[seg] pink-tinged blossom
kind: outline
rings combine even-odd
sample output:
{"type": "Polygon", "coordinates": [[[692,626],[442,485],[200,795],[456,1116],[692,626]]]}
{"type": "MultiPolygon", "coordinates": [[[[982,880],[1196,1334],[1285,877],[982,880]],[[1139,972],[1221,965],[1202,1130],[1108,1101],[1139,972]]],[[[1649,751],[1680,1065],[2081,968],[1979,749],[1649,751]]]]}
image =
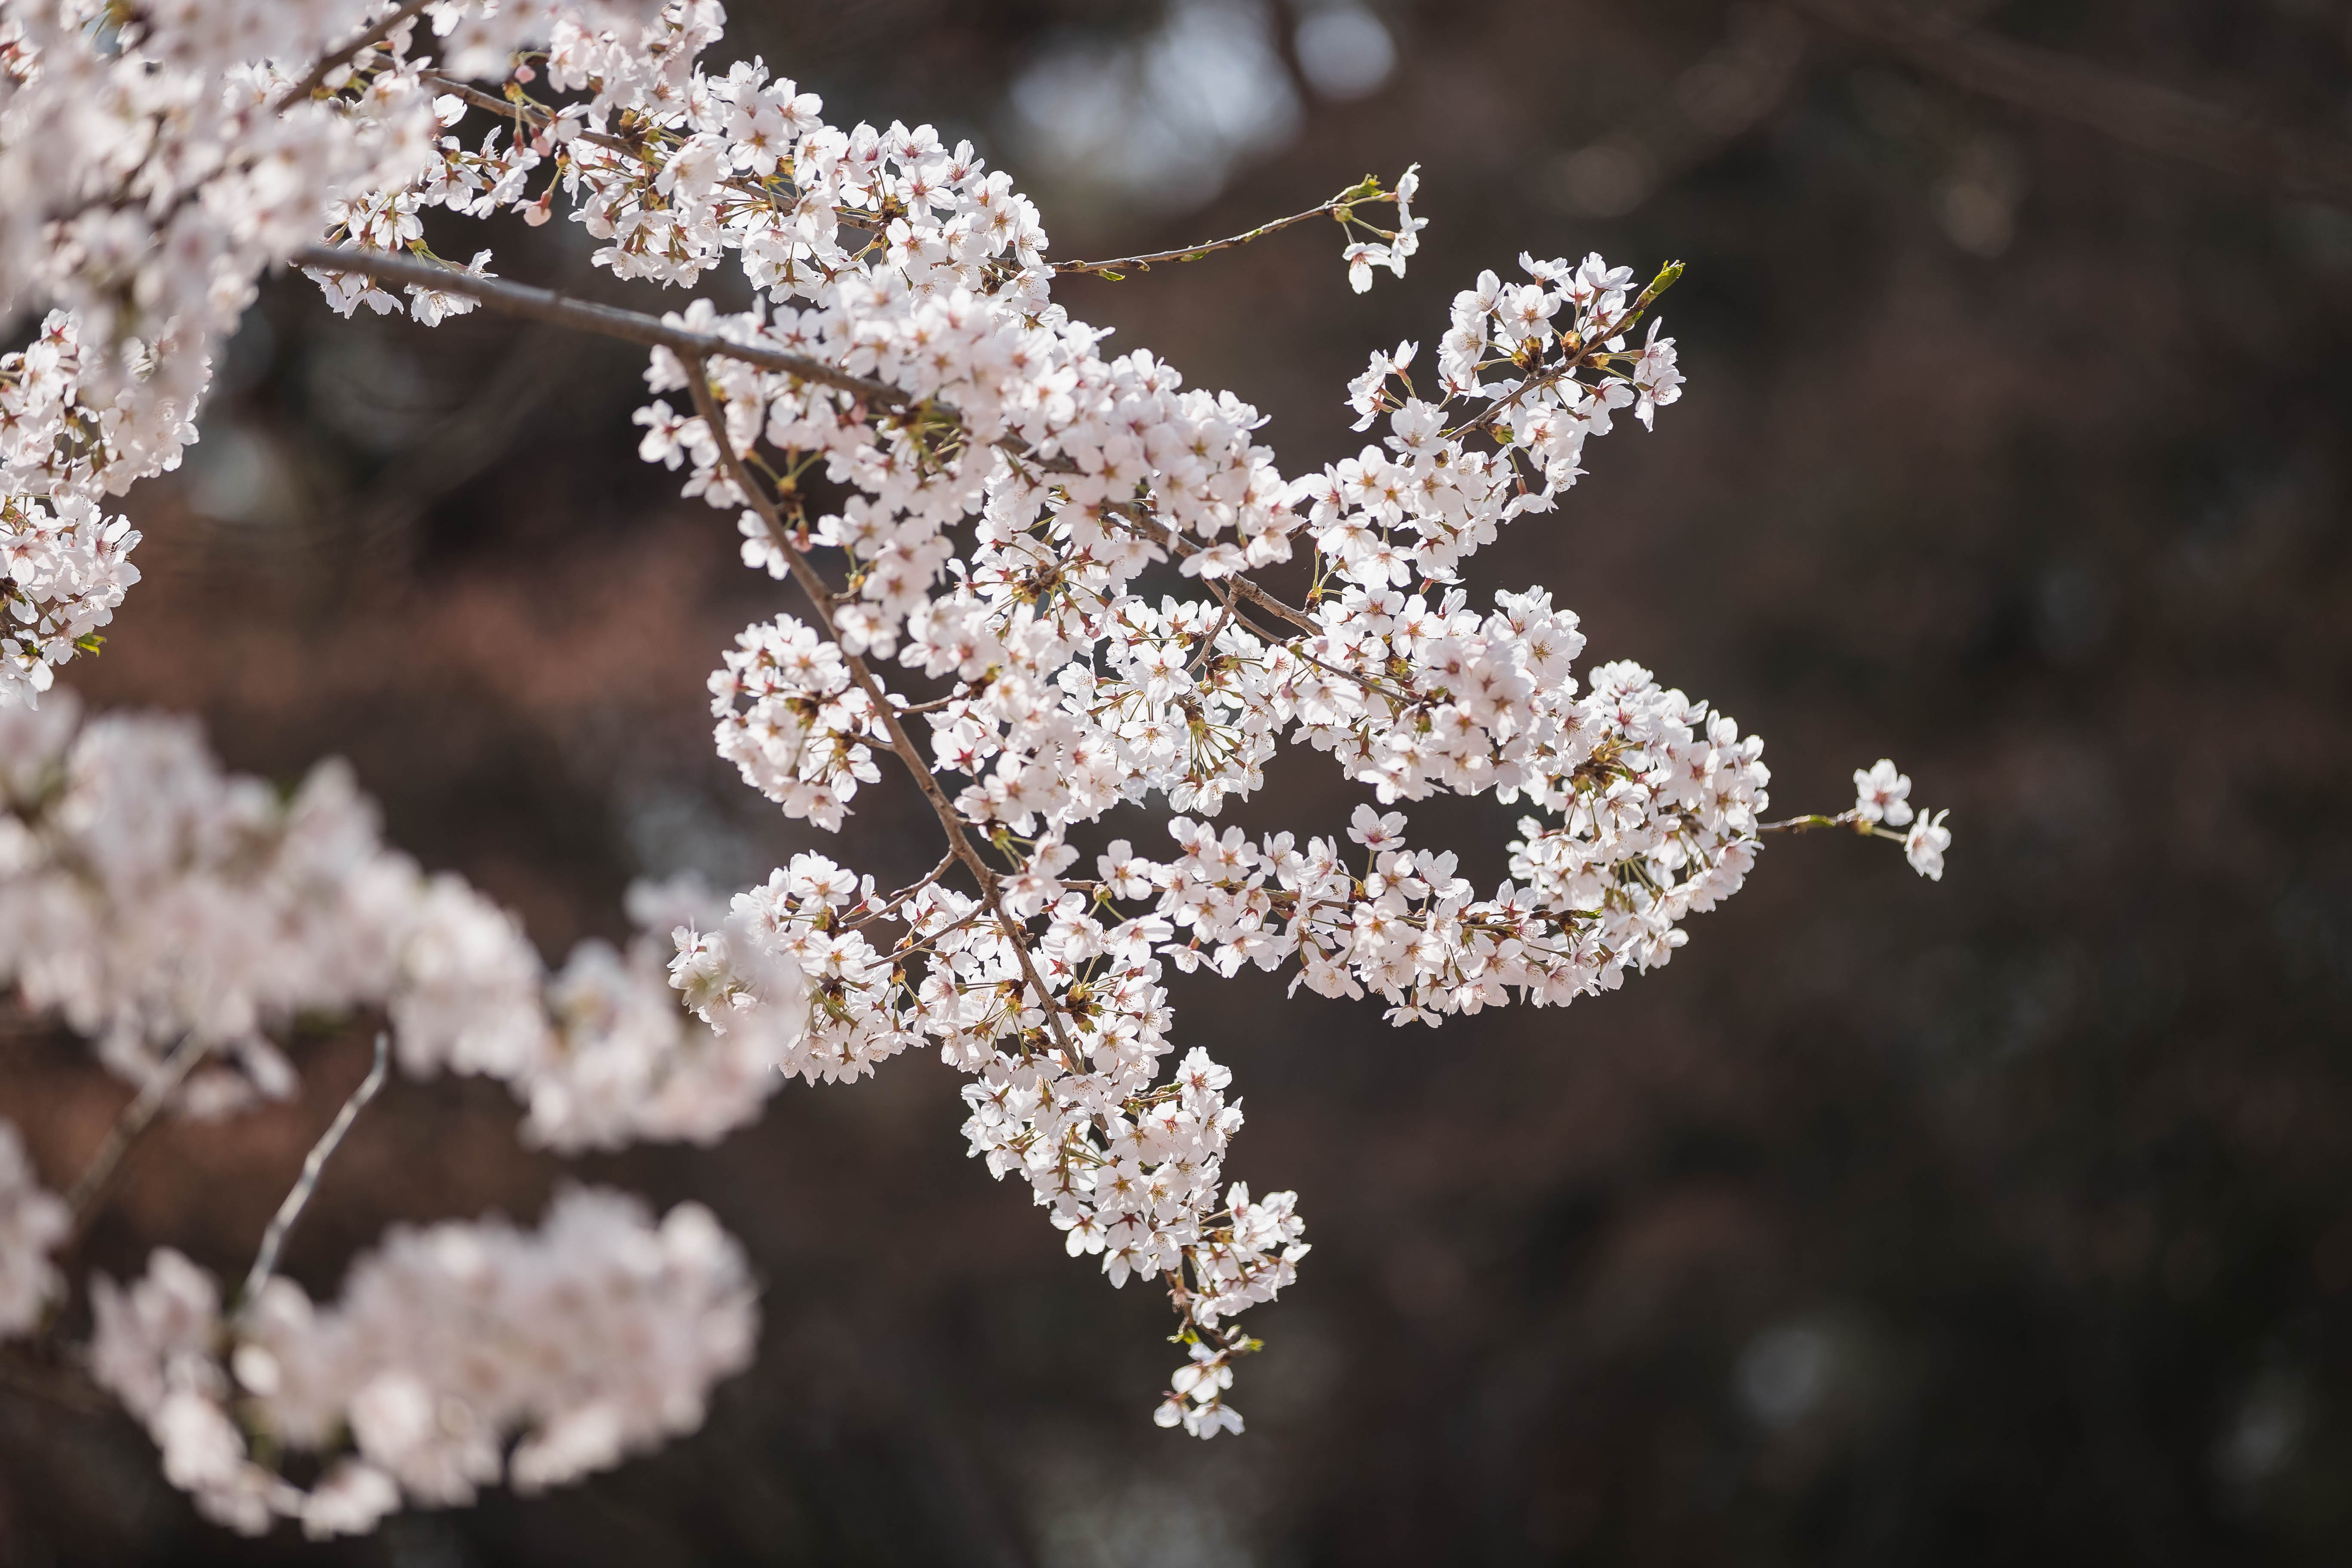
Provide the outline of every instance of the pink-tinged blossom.
{"type": "Polygon", "coordinates": [[[1856,770],[1853,775],[1856,791],[1855,815],[1864,822],[1884,823],[1890,827],[1901,828],[1912,820],[1914,811],[1908,801],[1911,785],[1910,777],[1898,772],[1892,761],[1883,758],[1867,770],[1856,770]]]}

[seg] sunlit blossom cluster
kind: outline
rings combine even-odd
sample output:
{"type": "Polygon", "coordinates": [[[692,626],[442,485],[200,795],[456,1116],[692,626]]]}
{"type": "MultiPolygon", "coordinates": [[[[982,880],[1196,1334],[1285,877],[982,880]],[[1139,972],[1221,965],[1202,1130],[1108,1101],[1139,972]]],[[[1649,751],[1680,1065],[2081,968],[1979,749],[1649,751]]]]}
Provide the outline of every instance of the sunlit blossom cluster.
{"type": "Polygon", "coordinates": [[[404,1500],[431,1505],[460,1504],[502,1479],[525,1493],[568,1482],[701,1425],[710,1386],[750,1363],[758,1327],[754,1291],[741,1251],[699,1205],[680,1205],[656,1224],[638,1201],[606,1190],[576,1189],[559,1195],[540,1229],[525,1232],[498,1219],[398,1229],[351,1268],[335,1303],[320,1305],[283,1277],[267,1280],[256,1299],[225,1309],[217,1281],[175,1250],[159,1249],[143,1276],[126,1286],[97,1281],[91,1371],[149,1429],[168,1476],[208,1517],[250,1534],[293,1518],[312,1536],[365,1532],[404,1500]],[[319,1455],[328,1462],[315,1484],[300,1487],[254,1457],[255,1438],[319,1455]]]}

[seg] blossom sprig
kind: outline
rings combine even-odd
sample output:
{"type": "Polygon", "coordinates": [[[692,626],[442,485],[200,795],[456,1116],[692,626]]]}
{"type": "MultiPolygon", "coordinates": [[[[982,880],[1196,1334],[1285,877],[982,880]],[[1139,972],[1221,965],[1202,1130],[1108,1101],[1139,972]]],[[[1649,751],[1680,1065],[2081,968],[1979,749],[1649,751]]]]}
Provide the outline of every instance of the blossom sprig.
{"type": "Polygon", "coordinates": [[[1801,816],[1759,826],[1759,833],[1799,833],[1827,828],[1846,828],[1864,836],[1901,843],[1912,868],[1929,880],[1941,881],[1945,855],[1952,841],[1948,811],[1915,810],[1909,801],[1911,780],[1884,757],[1870,768],[1855,770],[1856,804],[1843,814],[1801,816]]]}
{"type": "Polygon", "coordinates": [[[1411,204],[1419,187],[1418,164],[1408,167],[1391,189],[1371,175],[1315,206],[1219,240],[1107,260],[1057,260],[1051,264],[1055,275],[1087,275],[1120,282],[1131,272],[1149,272],[1154,265],[1189,263],[1251,242],[1327,214],[1338,223],[1349,241],[1342,251],[1351,288],[1358,293],[1369,291],[1374,268],[1386,266],[1402,278],[1408,259],[1418,252],[1418,235],[1429,220],[1412,216],[1411,204]],[[1395,228],[1381,228],[1358,214],[1358,207],[1391,204],[1396,208],[1395,228]]]}

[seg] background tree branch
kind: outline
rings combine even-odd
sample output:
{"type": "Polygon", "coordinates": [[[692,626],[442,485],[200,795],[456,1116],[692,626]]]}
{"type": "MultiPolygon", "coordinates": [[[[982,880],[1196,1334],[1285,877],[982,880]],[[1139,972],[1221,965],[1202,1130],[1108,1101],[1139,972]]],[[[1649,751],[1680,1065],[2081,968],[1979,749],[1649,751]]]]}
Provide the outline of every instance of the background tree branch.
{"type": "Polygon", "coordinates": [[[1786,0],[1792,10],[1897,56],[1916,68],[1969,90],[2032,112],[2078,124],[2126,145],[2289,194],[2352,206],[2352,145],[2263,121],[2213,102],[2110,68],[1976,29],[1950,13],[1866,0],[1786,0]]]}

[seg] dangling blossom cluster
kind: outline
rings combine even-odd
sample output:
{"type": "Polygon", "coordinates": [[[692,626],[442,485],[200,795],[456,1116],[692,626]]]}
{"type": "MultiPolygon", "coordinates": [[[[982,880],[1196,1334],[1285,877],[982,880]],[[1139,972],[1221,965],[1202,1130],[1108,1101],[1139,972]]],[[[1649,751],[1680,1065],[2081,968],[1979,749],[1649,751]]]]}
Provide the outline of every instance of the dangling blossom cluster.
{"type": "MultiPolygon", "coordinates": [[[[0,964],[135,1075],[191,1032],[237,1060],[247,1087],[283,1086],[266,1031],[319,998],[387,1014],[406,1067],[492,1072],[517,1087],[534,1138],[567,1149],[648,1136],[712,1137],[748,1118],[782,1076],[851,1080],[919,1043],[968,1074],[965,1139],[993,1175],[1024,1179],[1074,1256],[1168,1289],[1184,1351],[1156,1418],[1204,1437],[1241,1430],[1234,1363],[1257,1347],[1234,1319],[1291,1283],[1307,1249],[1294,1193],[1255,1194],[1224,1168],[1244,1113],[1228,1068],[1176,1038],[1164,972],[1280,970],[1323,995],[1380,995],[1399,1025],[1507,1004],[1563,1005],[1669,961],[1687,920],[1739,889],[1766,834],[1833,826],[1900,839],[1921,874],[1939,878],[1948,827],[1912,810],[1891,762],[1861,774],[1853,811],[1771,823],[1759,740],[1632,662],[1577,669],[1583,635],[1547,591],[1475,589],[1463,572],[1509,522],[1554,510],[1620,414],[1649,426],[1684,384],[1654,307],[1678,275],[1528,255],[1459,293],[1428,361],[1412,341],[1372,356],[1345,400],[1368,444],[1318,473],[1286,476],[1244,400],[1195,387],[1148,348],[1117,353],[1051,297],[1055,275],[1130,264],[1054,262],[1034,206],[972,152],[923,127],[830,124],[817,97],[754,59],[705,70],[725,17],[716,0],[676,0],[640,27],[616,10],[475,4],[316,5],[282,28],[260,0],[126,22],[63,1],[1,0],[0,187],[34,193],[0,217],[0,305],[57,304],[65,375],[30,352],[10,374],[58,410],[9,518],[47,516],[174,460],[204,381],[203,344],[232,324],[265,264],[302,266],[338,310],[407,309],[423,324],[488,304],[652,343],[639,451],[739,523],[746,565],[794,584],[801,603],[746,629],[709,682],[717,750],[790,816],[834,832],[888,768],[908,773],[940,821],[939,866],[898,891],[812,850],[722,907],[680,889],[641,892],[631,949],[585,948],[550,983],[507,918],[462,886],[381,852],[343,775],[319,774],[289,806],[192,784],[189,745],[110,720],[55,742],[0,826],[0,964]],[[437,259],[422,239],[427,213],[550,222],[561,204],[614,276],[689,289],[732,264],[754,293],[738,314],[697,298],[661,320],[566,301],[437,259]],[[1214,820],[1255,795],[1285,742],[1323,752],[1373,797],[1339,824],[1249,835],[1214,820]],[[1525,807],[1505,882],[1482,892],[1392,808],[1444,791],[1525,807]],[[105,159],[34,148],[31,115],[120,74],[105,159]],[[171,948],[172,921],[268,908],[269,942],[171,948]],[[1161,799],[1168,846],[1100,839],[1105,812],[1161,799]],[[94,839],[117,771],[160,816],[94,839]],[[234,833],[262,851],[215,861],[198,841],[234,833]],[[79,952],[35,928],[80,920],[79,952]]],[[[331,1315],[265,1292],[225,1343],[209,1281],[160,1259],[146,1283],[107,1298],[115,1386],[154,1430],[175,1476],[225,1518],[362,1526],[399,1497],[449,1501],[499,1474],[496,1435],[541,1423],[505,1468],[519,1483],[663,1432],[483,1394],[437,1427],[456,1373],[425,1348],[394,1363],[304,1349],[329,1319],[398,1338],[354,1293],[331,1315]],[[297,1505],[221,1435],[233,1402],[299,1447],[347,1426],[360,1456],[297,1505]]],[[[36,690],[121,595],[131,534],[76,510],[90,569],[34,565],[18,586],[16,690],[36,690]]],[[[1418,253],[1414,174],[1388,189],[1369,179],[1315,210],[1342,224],[1353,288],[1418,253]]]]}
{"type": "Polygon", "coordinates": [[[685,1012],[666,979],[671,931],[691,921],[722,930],[724,903],[691,884],[640,885],[629,900],[640,931],[625,952],[588,941],[551,977],[515,920],[453,874],[430,875],[379,840],[377,812],[340,761],[320,764],[286,800],[264,780],[222,773],[192,721],[129,712],[83,719],[72,693],[60,688],[38,709],[0,709],[0,978],[29,1010],[52,1013],[94,1042],[101,1062],[134,1084],[147,1080],[169,1053],[192,1043],[216,1064],[197,1068],[177,1102],[182,1110],[215,1115],[291,1092],[299,1077],[277,1041],[298,1017],[377,1009],[390,1020],[402,1067],[419,1077],[445,1068],[500,1078],[527,1106],[526,1139],[566,1152],[649,1139],[711,1141],[756,1118],[798,1041],[799,974],[781,960],[764,964],[761,1011],[720,1035],[685,1012]]]}
{"type": "Polygon", "coordinates": [[[606,1190],[575,1189],[558,1196],[539,1230],[523,1232],[500,1220],[394,1229],[378,1249],[353,1263],[336,1303],[321,1306],[280,1277],[226,1313],[215,1279],[174,1250],[158,1250],[144,1276],[126,1287],[97,1281],[91,1373],[148,1427],[169,1479],[215,1521],[257,1535],[279,1518],[296,1519],[312,1537],[364,1532],[406,1500],[429,1506],[464,1503],[502,1479],[526,1493],[566,1483],[702,1425],[709,1387],[750,1363],[758,1327],[753,1289],[741,1251],[699,1205],[681,1204],[656,1224],[635,1199],[606,1190]],[[257,1439],[319,1455],[330,1461],[314,1485],[300,1488],[253,1457],[257,1439]]]}

